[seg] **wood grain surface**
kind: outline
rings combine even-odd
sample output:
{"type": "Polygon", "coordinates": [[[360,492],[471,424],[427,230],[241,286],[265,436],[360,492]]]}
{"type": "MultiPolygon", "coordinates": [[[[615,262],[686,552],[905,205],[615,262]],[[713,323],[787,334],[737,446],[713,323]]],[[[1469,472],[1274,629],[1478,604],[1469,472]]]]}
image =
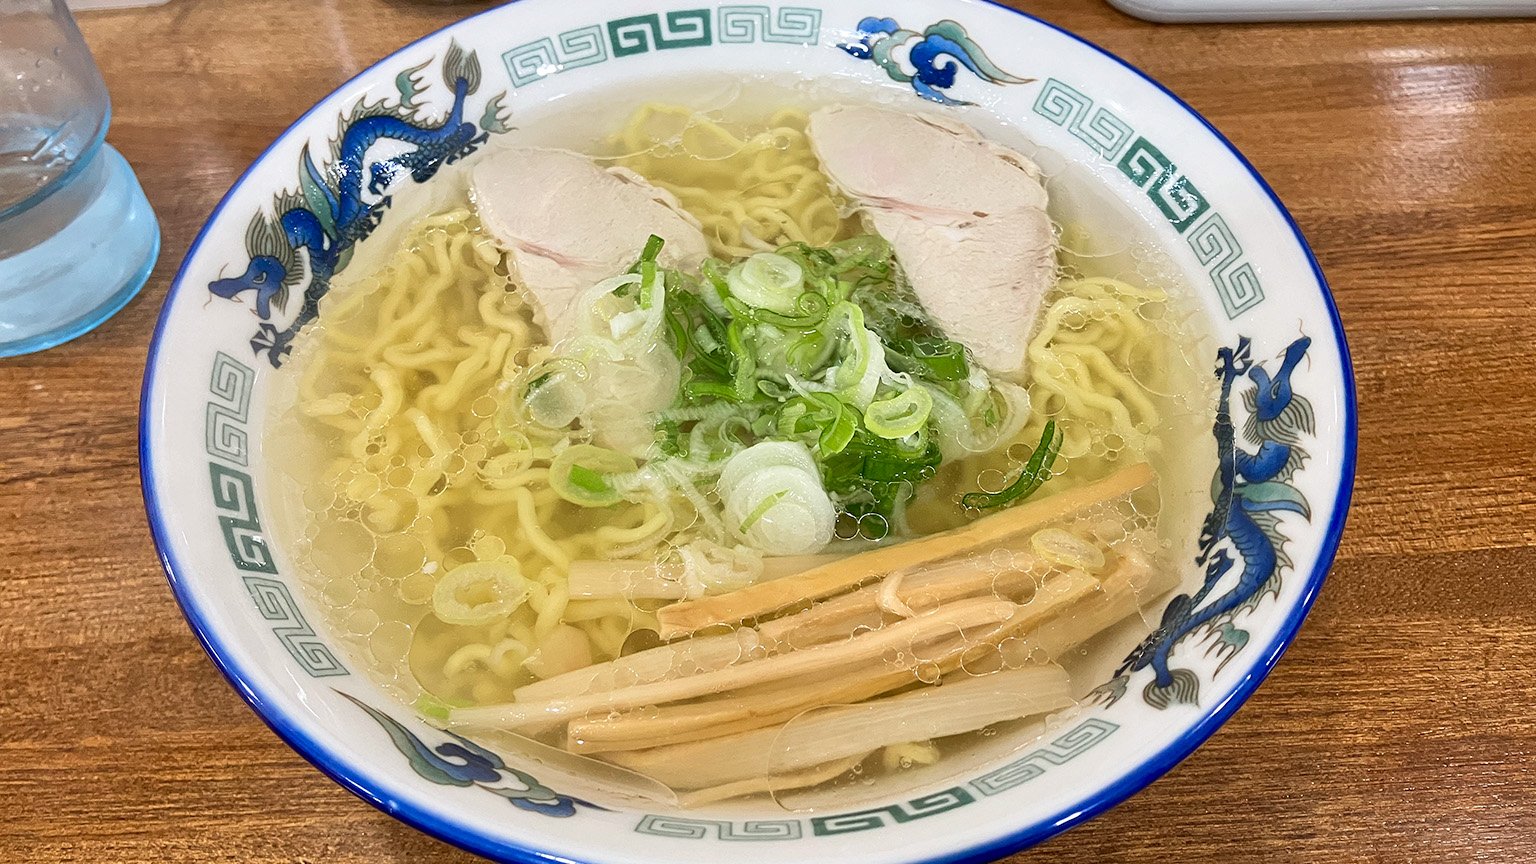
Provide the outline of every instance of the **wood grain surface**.
{"type": "MultiPolygon", "coordinates": [[[[1136,862],[1536,862],[1536,427],[1530,352],[1536,345],[1536,22],[1488,22],[1172,27],[1139,23],[1094,0],[1044,0],[1019,4],[1124,56],[1170,86],[1221,127],[1272,182],[1311,240],[1336,293],[1357,365],[1362,429],[1356,501],[1338,563],[1311,618],[1271,681],[1205,746],[1165,778],[1105,816],[1012,860],[1018,864],[1136,862]]],[[[116,103],[111,139],[134,165],[164,225],[164,253],[144,294],[98,331],[45,354],[0,362],[0,862],[466,862],[472,859],[371,809],[320,775],[270,733],[216,672],[182,620],[154,555],[138,491],[136,444],[137,399],[148,340],[171,276],[200,225],[231,181],[302,110],[375,59],[482,6],[403,0],[175,0],[160,8],[80,16],[116,103]]]]}

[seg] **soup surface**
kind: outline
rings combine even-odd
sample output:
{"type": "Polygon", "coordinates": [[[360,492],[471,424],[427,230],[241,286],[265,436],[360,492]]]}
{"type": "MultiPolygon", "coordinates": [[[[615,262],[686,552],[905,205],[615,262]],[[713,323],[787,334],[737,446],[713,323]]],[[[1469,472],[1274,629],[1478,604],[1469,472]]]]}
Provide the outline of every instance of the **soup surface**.
{"type": "Polygon", "coordinates": [[[267,433],[284,532],[308,587],[361,666],[429,717],[496,743],[598,773],[615,788],[694,806],[765,793],[790,807],[926,779],[1021,746],[1100,683],[1148,627],[1140,611],[1180,580],[1209,494],[1213,398],[1203,320],[1146,227],[1060,158],[979,115],[966,120],[762,85],[732,85],[620,114],[607,102],[561,108],[571,123],[539,123],[398,201],[325,300],[287,368],[286,396],[267,433]]]}

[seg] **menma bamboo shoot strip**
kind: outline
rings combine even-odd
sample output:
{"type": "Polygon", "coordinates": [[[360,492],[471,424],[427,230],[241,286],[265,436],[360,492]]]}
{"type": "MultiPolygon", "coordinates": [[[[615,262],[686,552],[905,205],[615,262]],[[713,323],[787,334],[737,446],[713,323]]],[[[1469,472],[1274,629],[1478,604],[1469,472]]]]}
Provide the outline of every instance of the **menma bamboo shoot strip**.
{"type": "Polygon", "coordinates": [[[918,646],[968,629],[998,625],[1012,618],[1020,607],[1010,601],[987,598],[955,602],[855,640],[797,651],[686,678],[660,681],[609,692],[547,701],[455,709],[448,715],[451,726],[473,725],[515,728],[579,715],[596,710],[617,710],[685,700],[741,687],[805,675],[825,674],[876,660],[889,651],[909,651],[918,646]]]}
{"type": "Polygon", "coordinates": [[[746,587],[723,595],[676,603],[662,608],[657,614],[662,639],[674,639],[713,625],[733,623],[769,613],[796,603],[824,598],[850,590],[869,580],[902,570],[911,570],[982,547],[997,544],[1016,535],[1066,518],[1101,503],[1129,495],[1154,480],[1150,465],[1139,463],[1091,484],[1025,503],[958,528],[854,555],[795,575],[746,587]]]}
{"type": "MultiPolygon", "coordinates": [[[[961,635],[934,646],[923,658],[911,657],[903,668],[858,669],[812,681],[795,681],[733,693],[693,704],[661,706],[643,712],[573,720],[568,729],[568,748],[575,752],[590,753],[655,746],[783,723],[802,711],[820,705],[861,701],[914,682],[913,668],[925,665],[941,674],[952,672],[977,650],[993,649],[1019,634],[1028,636],[1071,616],[1073,611],[1106,593],[1098,581],[1080,573],[1053,576],[1029,603],[1019,606],[1019,615],[985,633],[961,635]]],[[[1127,584],[1145,565],[1128,559],[1107,581],[1117,586],[1127,584]]],[[[1057,632],[1057,642],[1085,640],[1103,628],[1088,630],[1069,626],[1057,632]]],[[[1117,592],[1131,595],[1129,589],[1116,588],[1117,592]]]]}
{"type": "Polygon", "coordinates": [[[799,771],[839,759],[867,754],[887,745],[952,736],[998,723],[1058,710],[1072,705],[1070,676],[1058,667],[1037,667],[945,681],[943,685],[858,704],[813,709],[785,725],[690,743],[607,755],[606,759],[678,789],[712,787],[755,777],[799,771]]]}

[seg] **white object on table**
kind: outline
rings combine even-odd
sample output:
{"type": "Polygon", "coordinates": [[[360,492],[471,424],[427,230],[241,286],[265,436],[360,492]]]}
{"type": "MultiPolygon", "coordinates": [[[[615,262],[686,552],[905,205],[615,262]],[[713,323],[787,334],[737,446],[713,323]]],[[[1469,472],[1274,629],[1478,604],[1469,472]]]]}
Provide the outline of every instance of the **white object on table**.
{"type": "Polygon", "coordinates": [[[74,12],[79,12],[106,9],[123,9],[164,5],[170,0],[66,0],[66,5],[74,12]]]}
{"type": "Polygon", "coordinates": [[[1457,17],[1536,17],[1536,0],[1440,0],[1434,3],[1423,0],[1108,0],[1112,5],[1129,14],[1150,20],[1169,23],[1305,20],[1389,19],[1457,17]]]}

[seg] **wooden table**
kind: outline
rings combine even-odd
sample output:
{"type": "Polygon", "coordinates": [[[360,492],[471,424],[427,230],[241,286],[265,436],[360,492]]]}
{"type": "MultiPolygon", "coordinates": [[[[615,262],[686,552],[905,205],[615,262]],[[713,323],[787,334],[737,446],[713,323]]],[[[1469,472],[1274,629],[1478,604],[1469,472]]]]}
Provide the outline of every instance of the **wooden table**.
{"type": "MultiPolygon", "coordinates": [[[[1178,91],[1228,133],[1277,188],[1312,241],[1336,292],[1357,364],[1362,426],[1356,502],[1339,562],[1309,622],[1274,676],[1227,726],[1177,770],[1111,813],[1014,860],[1018,862],[1528,862],[1536,859],[1536,596],[1536,403],[1527,353],[1536,345],[1536,23],[1416,23],[1166,28],[1136,21],[1089,0],[1043,0],[1022,5],[1123,55],[1178,91]]],[[[470,859],[355,800],[302,761],[262,725],[207,661],[178,612],[156,561],[139,496],[136,449],[137,398],[149,335],[172,274],[201,222],[233,179],[299,113],[357,70],[406,42],[481,8],[410,0],[175,0],[159,9],[81,15],[116,104],[111,138],[134,165],[164,225],[164,254],[144,294],[96,333],[41,355],[0,362],[0,861],[452,862],[470,859]]]]}

